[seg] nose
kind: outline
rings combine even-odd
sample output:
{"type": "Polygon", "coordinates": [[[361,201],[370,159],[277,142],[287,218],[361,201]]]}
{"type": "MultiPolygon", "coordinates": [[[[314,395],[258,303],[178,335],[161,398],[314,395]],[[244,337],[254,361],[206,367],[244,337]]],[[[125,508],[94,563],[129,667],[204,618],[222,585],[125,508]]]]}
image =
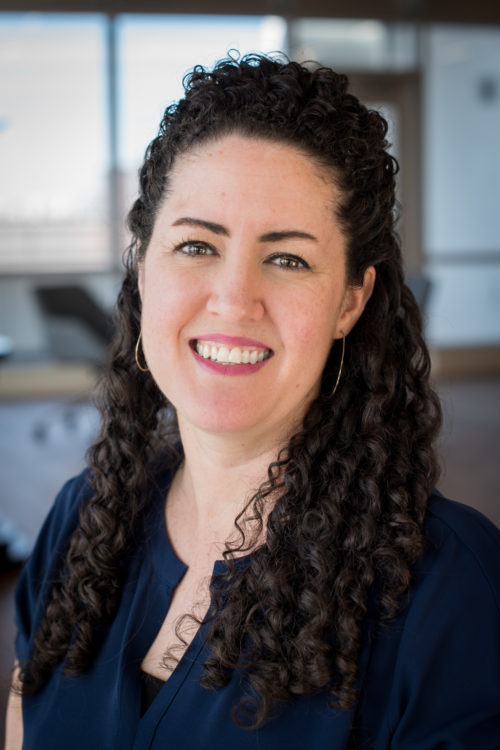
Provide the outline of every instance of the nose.
{"type": "Polygon", "coordinates": [[[207,310],[211,313],[231,322],[254,321],[259,321],[264,315],[263,285],[257,269],[252,267],[252,263],[244,258],[236,261],[227,259],[219,266],[212,280],[209,297],[207,304],[207,310]]]}

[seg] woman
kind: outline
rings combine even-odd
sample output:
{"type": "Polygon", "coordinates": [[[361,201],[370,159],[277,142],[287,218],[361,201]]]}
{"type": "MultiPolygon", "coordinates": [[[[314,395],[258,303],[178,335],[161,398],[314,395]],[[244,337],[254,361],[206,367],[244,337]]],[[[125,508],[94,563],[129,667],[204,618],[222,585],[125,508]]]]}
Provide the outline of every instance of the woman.
{"type": "MultiPolygon", "coordinates": [[[[140,176],[141,192],[128,217],[133,237],[118,305],[117,332],[104,387],[101,436],[89,453],[89,470],[64,486],[17,588],[18,650],[26,748],[208,748],[222,745],[246,748],[500,748],[500,535],[484,518],[433,493],[438,467],[433,445],[440,422],[439,403],[429,384],[429,365],[417,305],[403,281],[400,250],[394,229],[394,159],[386,152],[386,122],[346,92],[346,79],[327,69],[308,70],[298,65],[255,56],[223,61],[210,72],[197,67],[187,81],[185,99],[167,109],[157,138],[149,146],[140,176]]],[[[11,708],[11,747],[16,747],[15,701],[11,708]]]]}

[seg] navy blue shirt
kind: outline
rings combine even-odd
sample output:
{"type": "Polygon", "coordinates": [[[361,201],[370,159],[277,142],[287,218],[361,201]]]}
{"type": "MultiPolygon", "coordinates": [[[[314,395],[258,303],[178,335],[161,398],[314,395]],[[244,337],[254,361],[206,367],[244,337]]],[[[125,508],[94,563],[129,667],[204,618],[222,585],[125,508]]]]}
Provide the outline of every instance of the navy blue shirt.
{"type": "MultiPolygon", "coordinates": [[[[23,698],[24,750],[88,750],[194,749],[220,747],[262,750],[381,749],[427,750],[500,750],[500,532],[478,512],[435,495],[431,496],[425,528],[426,551],[415,567],[413,581],[407,603],[396,618],[382,626],[374,620],[367,621],[361,658],[361,688],[357,709],[345,713],[330,709],[326,695],[303,696],[278,710],[275,716],[257,732],[240,729],[232,722],[231,709],[239,702],[242,675],[235,672],[228,686],[212,692],[200,687],[201,664],[206,656],[203,625],[166,683],[141,720],[141,691],[140,666],[165,617],[174,590],[186,570],[169,543],[164,524],[164,502],[169,480],[166,475],[151,492],[151,510],[137,543],[131,551],[126,581],[116,617],[106,630],[101,648],[89,672],[76,678],[66,678],[58,667],[44,689],[34,697],[23,698]]],[[[25,566],[17,589],[17,655],[23,661],[30,652],[32,638],[47,600],[51,580],[59,568],[69,536],[77,524],[79,506],[90,494],[83,474],[64,485],[44,525],[31,558],[25,566]]],[[[214,573],[223,570],[224,562],[215,562],[214,573]]]]}

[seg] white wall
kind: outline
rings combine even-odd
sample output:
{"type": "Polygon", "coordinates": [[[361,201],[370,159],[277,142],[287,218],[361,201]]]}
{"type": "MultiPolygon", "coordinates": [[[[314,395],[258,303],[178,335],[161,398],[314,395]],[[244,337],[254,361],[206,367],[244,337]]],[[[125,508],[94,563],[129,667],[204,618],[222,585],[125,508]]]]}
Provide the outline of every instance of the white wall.
{"type": "Polygon", "coordinates": [[[437,264],[428,268],[433,285],[430,297],[429,311],[427,319],[427,338],[432,345],[441,347],[484,346],[500,344],[500,262],[496,265],[449,266],[437,264]]]}

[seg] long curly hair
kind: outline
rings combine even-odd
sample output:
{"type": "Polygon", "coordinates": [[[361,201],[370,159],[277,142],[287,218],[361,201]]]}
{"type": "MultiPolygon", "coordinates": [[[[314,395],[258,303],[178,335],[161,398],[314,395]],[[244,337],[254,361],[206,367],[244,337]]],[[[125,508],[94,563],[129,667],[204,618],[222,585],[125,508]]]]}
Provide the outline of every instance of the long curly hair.
{"type": "Polygon", "coordinates": [[[395,228],[395,160],[388,152],[386,121],[347,91],[347,78],[326,68],[255,55],[222,60],[210,71],[197,66],[185,80],[185,97],[166,109],[157,137],[149,144],[140,173],[140,193],[127,219],[133,239],[126,256],[126,273],[118,300],[115,337],[101,395],[101,434],[88,455],[92,496],[81,510],[79,525],[70,539],[66,560],[35,638],[33,653],[22,674],[24,692],[39,691],[59,662],[70,675],[85,672],[95,655],[103,627],[115,615],[126,570],[126,549],[146,503],[146,488],[158,467],[175,469],[183,458],[174,412],[150,375],[137,370],[133,350],[140,331],[141,310],[136,271],[151,238],[155,217],[176,158],[194,146],[232,132],[293,145],[328,170],[342,197],[336,213],[347,239],[347,282],[359,286],[369,265],[376,268],[375,288],[362,316],[348,337],[342,379],[334,398],[330,397],[339,366],[339,347],[333,347],[324,370],[320,394],[311,405],[301,427],[269,467],[267,478],[235,521],[240,541],[224,550],[228,571],[212,581],[208,635],[209,655],[203,666],[202,685],[213,690],[227,684],[233,671],[244,668],[249,689],[233,712],[234,720],[247,728],[260,728],[276,706],[304,694],[326,690],[336,708],[347,709],[355,704],[363,623],[374,591],[380,618],[393,618],[410,583],[413,566],[423,550],[422,530],[427,501],[439,471],[433,444],[441,422],[440,404],[429,382],[430,360],[422,335],[420,310],[404,282],[400,247],[395,228]],[[251,517],[265,536],[265,543],[253,549],[246,566],[234,565],[235,552],[251,548],[253,541],[245,537],[243,518],[251,517]],[[273,508],[264,523],[265,500],[272,496],[273,508]]]}

